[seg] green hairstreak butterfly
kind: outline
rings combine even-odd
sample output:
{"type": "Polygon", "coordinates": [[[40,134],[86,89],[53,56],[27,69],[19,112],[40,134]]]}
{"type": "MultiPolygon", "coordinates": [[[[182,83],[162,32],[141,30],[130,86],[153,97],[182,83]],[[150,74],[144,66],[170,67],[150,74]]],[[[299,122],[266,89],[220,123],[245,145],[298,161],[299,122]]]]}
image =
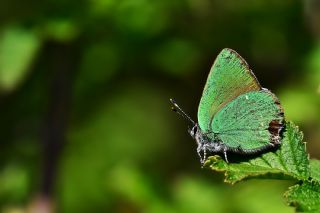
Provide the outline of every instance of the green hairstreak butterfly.
{"type": "Polygon", "coordinates": [[[262,88],[260,84],[244,59],[238,53],[233,50],[227,48],[222,50],[215,60],[208,76],[198,108],[198,123],[194,122],[177,104],[173,99],[170,99],[173,105],[173,110],[177,112],[192,123],[193,127],[188,129],[189,134],[196,140],[198,146],[197,150],[201,163],[205,162],[207,153],[223,153],[226,161],[228,162],[227,153],[230,152],[242,154],[256,154],[268,150],[281,144],[281,134],[284,128],[285,123],[283,110],[277,97],[267,89],[262,88]]]}

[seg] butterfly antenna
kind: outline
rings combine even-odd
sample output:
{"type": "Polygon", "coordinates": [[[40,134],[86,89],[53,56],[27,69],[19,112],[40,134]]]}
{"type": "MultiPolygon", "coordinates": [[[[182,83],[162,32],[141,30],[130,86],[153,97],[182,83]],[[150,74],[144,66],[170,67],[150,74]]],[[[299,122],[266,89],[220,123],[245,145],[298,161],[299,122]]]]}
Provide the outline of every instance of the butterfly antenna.
{"type": "Polygon", "coordinates": [[[183,111],[175,101],[174,99],[170,99],[170,101],[173,105],[172,110],[180,115],[187,120],[191,122],[193,126],[196,124],[187,114],[183,111]]]}

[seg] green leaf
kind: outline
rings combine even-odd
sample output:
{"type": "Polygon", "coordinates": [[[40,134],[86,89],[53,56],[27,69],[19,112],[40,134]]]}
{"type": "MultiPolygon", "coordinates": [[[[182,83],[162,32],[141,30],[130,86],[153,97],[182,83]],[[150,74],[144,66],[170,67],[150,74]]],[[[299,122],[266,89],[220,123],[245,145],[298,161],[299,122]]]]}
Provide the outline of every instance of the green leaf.
{"type": "Polygon", "coordinates": [[[40,40],[36,34],[33,31],[24,29],[19,27],[9,27],[0,34],[0,90],[8,91],[14,89],[27,73],[28,69],[40,46],[40,40]]]}
{"type": "Polygon", "coordinates": [[[244,179],[257,178],[291,179],[307,180],[310,175],[310,172],[308,156],[306,152],[305,143],[302,143],[303,135],[293,123],[289,122],[286,128],[280,149],[275,152],[269,152],[248,161],[243,161],[239,163],[227,163],[219,156],[210,157],[207,161],[204,166],[210,168],[215,171],[225,172],[225,181],[232,184],[240,181],[244,179]]]}
{"type": "Polygon", "coordinates": [[[319,182],[320,182],[320,161],[315,159],[311,159],[310,161],[311,177],[315,180],[319,182]]]}
{"type": "Polygon", "coordinates": [[[299,212],[309,212],[307,213],[315,212],[319,212],[320,206],[320,186],[319,182],[313,181],[310,182],[306,181],[301,184],[302,185],[298,184],[293,186],[289,188],[289,190],[283,195],[287,198],[289,205],[296,207],[296,211],[299,212]]]}

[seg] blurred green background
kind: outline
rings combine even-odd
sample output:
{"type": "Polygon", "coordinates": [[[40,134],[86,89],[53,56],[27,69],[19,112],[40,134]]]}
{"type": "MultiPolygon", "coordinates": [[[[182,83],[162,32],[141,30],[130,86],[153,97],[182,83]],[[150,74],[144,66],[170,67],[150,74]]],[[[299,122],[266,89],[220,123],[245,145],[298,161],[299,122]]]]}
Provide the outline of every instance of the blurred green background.
{"type": "Polygon", "coordinates": [[[91,212],[147,213],[174,212],[226,212],[235,213],[294,212],[293,208],[287,207],[281,195],[291,183],[286,181],[251,180],[232,186],[223,183],[223,175],[201,169],[194,142],[187,132],[187,123],[170,110],[169,98],[175,97],[177,102],[195,119],[197,107],[207,75],[215,57],[225,46],[234,49],[248,61],[263,86],[276,93],[284,107],[286,118],[295,122],[304,131],[308,150],[314,159],[320,156],[320,1],[276,0],[247,0],[241,1],[221,0],[79,0],[55,0],[35,1],[2,0],[0,8],[0,172],[0,212],[9,213],[40,212],[84,213],[91,212]]]}

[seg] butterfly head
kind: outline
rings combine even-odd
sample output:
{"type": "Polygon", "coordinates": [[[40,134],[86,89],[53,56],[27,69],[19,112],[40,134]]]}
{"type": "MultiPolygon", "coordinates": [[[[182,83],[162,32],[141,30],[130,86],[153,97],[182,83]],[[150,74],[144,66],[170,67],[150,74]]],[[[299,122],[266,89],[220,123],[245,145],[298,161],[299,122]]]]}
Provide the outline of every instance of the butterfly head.
{"type": "Polygon", "coordinates": [[[195,125],[191,128],[188,129],[188,131],[192,138],[195,139],[196,142],[198,146],[202,147],[208,140],[208,138],[203,133],[197,123],[195,123],[195,125]]]}
{"type": "Polygon", "coordinates": [[[180,115],[187,120],[192,124],[192,128],[188,128],[188,131],[192,138],[194,138],[198,146],[197,148],[197,152],[200,158],[200,160],[202,164],[205,162],[206,158],[207,150],[210,151],[219,151],[221,150],[220,147],[216,147],[217,144],[215,143],[208,143],[208,141],[207,137],[203,133],[200,128],[198,124],[198,123],[195,122],[181,109],[173,99],[170,99],[170,100],[173,105],[172,110],[180,115]]]}
{"type": "Polygon", "coordinates": [[[196,142],[198,146],[198,153],[200,156],[199,152],[203,150],[205,147],[202,146],[207,142],[205,141],[208,141],[205,136],[202,132],[197,123],[195,123],[195,125],[191,128],[188,129],[188,131],[192,138],[195,139],[196,142]]]}
{"type": "Polygon", "coordinates": [[[192,138],[193,137],[195,140],[196,138],[197,133],[198,135],[198,125],[196,122],[195,125],[191,128],[188,129],[188,131],[192,138]]]}

